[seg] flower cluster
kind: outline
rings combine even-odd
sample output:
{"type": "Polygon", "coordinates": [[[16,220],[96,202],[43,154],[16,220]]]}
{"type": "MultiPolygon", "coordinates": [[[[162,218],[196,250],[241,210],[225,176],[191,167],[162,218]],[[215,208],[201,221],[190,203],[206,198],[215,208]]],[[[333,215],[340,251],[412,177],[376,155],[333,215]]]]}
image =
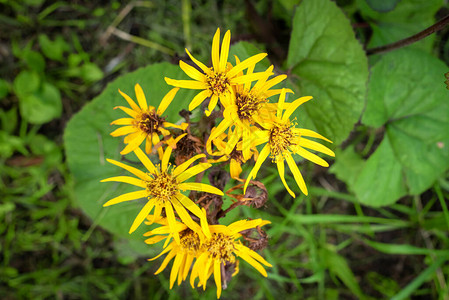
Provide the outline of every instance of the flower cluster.
{"type": "Polygon", "coordinates": [[[104,204],[106,206],[144,198],[144,205],[131,225],[130,233],[134,232],[142,223],[156,227],[145,234],[147,245],[164,241],[162,252],[156,258],[166,255],[160,267],[155,274],[162,272],[173,259],[170,277],[170,288],[185,281],[190,272],[190,285],[206,288],[208,279],[213,275],[219,297],[231,278],[239,272],[239,259],[246,261],[263,275],[267,276],[265,268],[272,266],[254,250],[266,248],[267,234],[260,228],[271,222],[258,219],[237,221],[227,226],[219,224],[219,219],[239,205],[263,206],[267,198],[267,188],[255,179],[264,161],[270,156],[272,163],[276,164],[281,180],[290,196],[296,196],[285,180],[285,161],[289,167],[300,190],[307,195],[307,186],[292,155],[298,155],[326,168],[329,164],[310,150],[334,156],[331,150],[310,138],[332,142],[314,131],[297,127],[297,120],[290,118],[297,108],[313,97],[302,97],[287,103],[287,95],[294,93],[289,89],[275,89],[288,76],[284,75],[274,76],[273,65],[261,72],[255,72],[255,67],[267,54],[258,54],[242,61],[236,56],[234,65],[228,61],[230,41],[230,32],[226,31],[220,48],[220,30],[218,29],[212,41],[212,67],[208,67],[193,57],[186,48],[187,54],[196,67],[180,60],[179,67],[193,80],[181,80],[165,78],[166,83],[174,87],[162,99],[157,109],[147,103],[144,92],[138,83],[135,87],[137,102],[119,90],[130,107],[119,106],[129,117],[118,119],[110,124],[123,126],[111,132],[111,136],[124,136],[125,148],[120,152],[123,156],[133,151],[145,169],[141,169],[113,160],[109,162],[126,170],[135,176],[117,176],[102,180],[131,184],[141,189],[115,197],[104,204]],[[200,90],[189,103],[189,110],[195,109],[204,102],[207,106],[205,113],[197,123],[184,114],[185,122],[178,124],[167,122],[163,114],[181,88],[200,90]],[[226,192],[233,202],[227,209],[222,209],[224,189],[230,177],[241,182],[226,192]],[[242,177],[242,164],[256,161],[246,179],[242,177]],[[204,173],[213,165],[218,166],[209,172],[209,184],[204,183],[204,173]],[[206,122],[211,130],[201,132],[199,122],[206,122]],[[230,176],[226,176],[225,167],[230,164],[230,176]],[[150,157],[159,160],[158,165],[151,162],[150,157]],[[269,101],[272,97],[278,98],[277,104],[269,101]],[[240,189],[242,194],[230,193],[240,189]],[[144,152],[140,147],[145,141],[144,152]]]}

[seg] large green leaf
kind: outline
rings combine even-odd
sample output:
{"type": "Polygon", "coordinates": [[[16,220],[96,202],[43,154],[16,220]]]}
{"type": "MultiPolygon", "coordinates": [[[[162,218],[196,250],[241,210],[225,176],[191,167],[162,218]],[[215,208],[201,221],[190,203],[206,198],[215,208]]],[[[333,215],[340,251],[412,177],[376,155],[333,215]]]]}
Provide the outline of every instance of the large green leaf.
{"type": "Polygon", "coordinates": [[[365,102],[366,86],[368,75],[367,57],[355,37],[349,21],[339,8],[332,2],[328,0],[304,0],[298,8],[293,21],[293,27],[286,66],[290,69],[292,74],[289,78],[298,88],[301,96],[313,96],[314,100],[305,104],[295,115],[300,122],[301,127],[315,129],[338,144],[345,140],[355,124],[359,119],[365,102]]]}
{"type": "MultiPolygon", "coordinates": [[[[366,3],[375,1],[358,0],[357,3],[361,11],[363,16],[370,24],[373,30],[371,39],[368,45],[370,48],[384,45],[395,42],[415,34],[423,30],[432,25],[435,21],[435,14],[443,6],[443,0],[430,0],[426,1],[418,0],[401,0],[392,11],[380,12],[373,9],[366,3]]],[[[431,52],[434,40],[434,36],[429,36],[410,47],[419,48],[431,52]]],[[[377,5],[382,5],[378,3],[377,5]]]]}
{"type": "Polygon", "coordinates": [[[364,203],[375,206],[391,204],[407,192],[411,194],[418,194],[428,189],[442,173],[449,168],[449,120],[448,115],[449,109],[448,92],[445,88],[443,81],[447,67],[442,61],[419,50],[406,49],[386,54],[372,69],[368,95],[368,103],[362,120],[364,124],[375,127],[385,126],[385,136],[380,145],[366,163],[353,187],[360,200],[364,203]]]}
{"type": "MultiPolygon", "coordinates": [[[[148,103],[157,107],[165,94],[172,88],[164,82],[164,75],[176,79],[185,78],[181,69],[177,66],[166,63],[162,63],[143,68],[121,77],[109,84],[102,94],[90,102],[77,114],[70,121],[67,126],[64,137],[68,165],[74,177],[76,202],[93,221],[120,237],[142,240],[141,234],[145,231],[142,224],[139,230],[132,235],[128,235],[129,228],[143,205],[141,201],[131,201],[105,208],[101,207],[106,201],[123,193],[137,189],[126,184],[100,183],[100,179],[121,175],[129,175],[129,173],[117,167],[106,162],[106,158],[121,160],[119,151],[125,147],[121,138],[114,138],[109,135],[117,126],[108,125],[114,120],[126,116],[122,111],[112,109],[118,105],[129,106],[119,93],[118,88],[135,100],[134,86],[137,82],[142,86],[148,103]]],[[[194,95],[192,91],[186,90],[180,90],[164,114],[170,122],[177,122],[182,118],[177,114],[181,109],[186,108],[194,95]]],[[[136,162],[138,161],[134,154],[128,154],[127,159],[136,162]]],[[[142,243],[142,250],[146,245],[142,243]]]]}

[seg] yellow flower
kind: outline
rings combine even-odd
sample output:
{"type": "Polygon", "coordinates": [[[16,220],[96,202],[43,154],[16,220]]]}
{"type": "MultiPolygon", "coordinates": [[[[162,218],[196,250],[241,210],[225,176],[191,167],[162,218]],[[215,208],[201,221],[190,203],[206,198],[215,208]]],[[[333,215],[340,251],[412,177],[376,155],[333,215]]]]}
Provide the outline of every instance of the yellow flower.
{"type": "Polygon", "coordinates": [[[246,193],[246,188],[250,180],[256,177],[257,173],[265,159],[270,155],[272,159],[272,162],[276,163],[280,177],[284,185],[291,196],[296,196],[286,183],[284,175],[285,171],[284,161],[286,161],[301,191],[306,195],[308,194],[307,188],[303,178],[291,154],[297,154],[315,163],[324,167],[329,167],[328,163],[318,156],[306,150],[306,148],[326,154],[333,157],[335,156],[334,152],[322,145],[314,141],[304,138],[309,137],[322,139],[332,143],[331,141],[314,131],[295,127],[295,123],[291,122],[289,118],[294,111],[303,103],[313,98],[311,97],[302,97],[297,99],[290,104],[284,103],[286,94],[285,88],[280,95],[275,118],[270,122],[260,124],[265,130],[259,133],[259,140],[257,144],[267,143],[261,151],[255,165],[248,176],[244,189],[246,193]],[[287,107],[284,113],[282,113],[285,107],[287,107]]]}
{"type": "MultiPolygon", "coordinates": [[[[227,264],[233,264],[238,262],[237,258],[241,258],[251,265],[264,276],[267,277],[267,274],[262,264],[271,268],[272,265],[267,262],[264,258],[254,251],[243,245],[238,239],[242,236],[239,232],[265,225],[271,223],[268,221],[264,221],[259,219],[249,221],[247,220],[241,220],[233,223],[227,226],[223,225],[209,225],[209,229],[211,234],[211,238],[207,239],[202,247],[202,252],[197,258],[191,272],[190,283],[193,288],[197,277],[199,280],[198,286],[202,286],[205,290],[207,281],[213,273],[217,289],[217,298],[220,298],[223,282],[226,287],[226,279],[222,277],[224,269],[227,264]]],[[[237,275],[238,268],[232,275],[237,275]]]]}
{"type": "MultiPolygon", "coordinates": [[[[217,147],[218,151],[213,152],[212,147],[210,142],[206,143],[208,153],[214,156],[222,156],[216,159],[208,159],[208,162],[213,163],[217,163],[224,162],[230,160],[230,172],[231,178],[244,181],[240,179],[240,175],[242,171],[241,165],[249,159],[245,159],[242,152],[242,141],[240,141],[234,149],[227,155],[225,151],[228,142],[223,141],[228,135],[223,133],[217,137],[213,139],[213,144],[217,147]]],[[[250,159],[253,155],[257,161],[258,152],[256,147],[250,147],[250,159]]],[[[233,136],[233,132],[232,129],[229,129],[229,136],[233,136]]]]}
{"type": "MultiPolygon", "coordinates": [[[[163,225],[146,233],[143,235],[149,238],[144,241],[148,244],[154,244],[165,239],[164,249],[160,254],[153,258],[147,260],[152,261],[167,253],[168,253],[158,270],[154,273],[157,275],[165,269],[170,261],[174,258],[174,261],[170,275],[170,289],[172,288],[176,280],[178,285],[186,279],[194,259],[197,258],[200,253],[202,245],[206,237],[211,237],[210,233],[208,229],[207,223],[202,222],[203,231],[195,232],[189,228],[183,223],[176,221],[176,225],[174,230],[170,227],[166,218],[157,217],[155,223],[163,225]],[[180,242],[170,242],[175,233],[180,236],[180,242]]],[[[150,215],[146,218],[150,221],[144,223],[150,225],[152,224],[151,220],[155,217],[150,215]]]]}
{"type": "MultiPolygon", "coordinates": [[[[149,154],[152,150],[152,145],[157,145],[160,141],[159,135],[169,136],[170,132],[165,128],[170,127],[185,130],[188,125],[187,123],[177,125],[167,122],[162,115],[175,96],[179,88],[174,88],[165,95],[157,109],[155,107],[147,105],[146,98],[140,85],[136,84],[134,89],[139,106],[126,94],[118,90],[125,99],[132,109],[121,106],[114,107],[121,109],[131,117],[125,118],[121,118],[114,121],[110,124],[117,125],[124,125],[111,133],[114,137],[126,135],[124,142],[128,145],[119,153],[124,155],[129,153],[138,147],[146,139],[145,151],[149,154]]],[[[160,157],[162,154],[162,149],[160,146],[158,149],[160,157]]]]}
{"type": "MultiPolygon", "coordinates": [[[[159,218],[156,222],[163,225],[144,234],[144,236],[152,236],[145,241],[148,244],[153,244],[165,239],[164,250],[158,255],[150,260],[154,260],[165,254],[167,254],[159,269],[154,274],[158,274],[164,270],[170,261],[174,259],[173,265],[170,275],[170,288],[172,288],[176,279],[179,284],[186,279],[192,265],[190,280],[190,284],[194,287],[196,278],[199,278],[198,286],[203,286],[204,290],[208,279],[213,273],[217,289],[217,298],[221,296],[222,284],[226,285],[226,280],[223,273],[226,265],[235,264],[236,269],[232,276],[238,273],[238,257],[246,261],[259,271],[264,277],[268,276],[262,265],[272,267],[269,263],[254,251],[245,246],[238,240],[241,236],[240,232],[268,224],[271,222],[258,219],[249,221],[243,220],[235,222],[228,226],[220,225],[211,225],[201,222],[202,232],[195,232],[182,223],[177,221],[175,232],[167,226],[168,222],[164,219],[159,218]],[[172,241],[174,233],[179,234],[180,238],[180,242],[172,241]],[[192,262],[196,259],[195,263],[192,262]]],[[[154,218],[149,216],[148,219],[154,218]]]]}
{"type": "MultiPolygon", "coordinates": [[[[251,155],[250,149],[254,146],[251,141],[255,131],[259,131],[258,127],[254,126],[255,123],[262,123],[271,119],[276,109],[276,105],[268,103],[268,97],[279,94],[282,90],[270,90],[270,88],[284,80],[288,76],[284,75],[280,75],[268,80],[267,80],[272,73],[273,65],[264,72],[264,76],[259,79],[255,85],[251,88],[251,83],[236,85],[229,96],[224,98],[222,102],[225,108],[223,115],[223,119],[217,127],[213,129],[207,143],[209,143],[229,128],[235,127],[235,130],[228,132],[228,142],[226,145],[225,153],[230,154],[233,150],[238,142],[242,139],[242,153],[245,160],[249,159],[251,155]]],[[[247,75],[252,74],[252,68],[248,68],[247,75]]],[[[293,92],[289,88],[286,92],[293,92]]]]}
{"type": "MultiPolygon", "coordinates": [[[[162,160],[160,165],[154,166],[145,153],[139,148],[135,149],[134,152],[149,172],[146,173],[140,170],[117,161],[109,159],[107,161],[128,171],[138,177],[121,176],[113,177],[102,180],[102,182],[107,182],[111,181],[128,183],[144,189],[138,191],[127,193],[112,199],[105,203],[103,206],[108,206],[127,201],[143,198],[147,198],[147,202],[135,219],[130,229],[130,233],[134,232],[137,228],[154,208],[154,217],[160,217],[163,208],[167,217],[169,226],[174,231],[176,226],[175,211],[181,220],[190,228],[195,231],[200,231],[199,225],[194,222],[187,211],[188,210],[201,220],[205,221],[206,216],[196,204],[181,192],[186,190],[206,192],[223,196],[223,192],[216,188],[207,184],[194,182],[184,182],[188,179],[204,171],[212,165],[208,163],[201,163],[189,168],[193,162],[206,156],[203,154],[197,155],[177,166],[173,168],[169,165],[169,161],[172,151],[172,147],[167,147],[163,155],[162,160]]],[[[179,242],[179,235],[175,234],[174,238],[179,242]]]]}
{"type": "Polygon", "coordinates": [[[181,69],[194,80],[174,80],[169,78],[165,78],[167,84],[177,87],[191,89],[203,90],[195,96],[189,105],[189,110],[192,110],[201,104],[206,98],[211,97],[206,114],[208,117],[216,106],[220,98],[221,101],[223,96],[230,92],[232,85],[251,82],[258,79],[262,75],[258,73],[247,75],[240,75],[241,71],[255,64],[264,58],[267,54],[264,53],[255,55],[237,64],[233,67],[227,62],[228,58],[230,42],[230,30],[225,33],[221,47],[220,53],[220,31],[218,28],[212,41],[212,67],[210,68],[194,58],[186,48],[186,52],[194,63],[200,68],[202,72],[182,61],[179,62],[181,69]]]}

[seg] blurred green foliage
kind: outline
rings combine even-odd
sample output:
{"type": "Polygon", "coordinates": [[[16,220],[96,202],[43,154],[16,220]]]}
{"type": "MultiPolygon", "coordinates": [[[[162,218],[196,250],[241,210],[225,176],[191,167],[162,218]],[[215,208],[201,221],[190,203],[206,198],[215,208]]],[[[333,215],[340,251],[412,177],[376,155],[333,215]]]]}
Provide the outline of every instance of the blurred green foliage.
{"type": "MultiPolygon", "coordinates": [[[[304,0],[247,1],[240,6],[231,1],[141,1],[125,3],[114,1],[101,3],[39,0],[13,1],[0,0],[0,214],[0,295],[6,299],[80,299],[151,299],[212,298],[216,291],[193,290],[188,286],[175,287],[170,293],[167,274],[152,276],[159,264],[146,262],[160,249],[148,248],[138,240],[128,240],[126,233],[132,219],[120,209],[114,214],[100,211],[102,195],[118,192],[97,182],[116,170],[101,165],[101,158],[118,156],[118,141],[109,142],[109,121],[116,117],[112,107],[121,101],[117,87],[133,96],[133,85],[140,82],[150,101],[162,99],[163,73],[172,75],[176,67],[166,63],[176,61],[168,52],[184,57],[185,45],[201,60],[207,62],[210,54],[210,40],[217,27],[231,29],[233,41],[250,40],[233,45],[232,51],[243,58],[260,49],[269,51],[278,72],[286,72],[297,95],[311,95],[315,97],[297,116],[301,126],[317,130],[335,141],[336,158],[331,170],[335,177],[312,165],[300,163],[311,194],[293,199],[286,194],[275,169],[268,167],[261,170],[264,184],[269,187],[270,199],[264,211],[245,208],[227,218],[262,217],[273,222],[267,232],[271,240],[263,255],[273,265],[266,280],[245,266],[222,296],[228,299],[252,298],[257,299],[295,298],[312,299],[448,299],[449,258],[448,163],[448,109],[444,75],[447,71],[448,29],[404,49],[366,58],[363,49],[394,42],[423,30],[449,11],[442,1],[392,0],[379,2],[367,0],[316,1],[304,0]],[[113,26],[131,36],[107,35],[109,26],[113,26]],[[85,104],[85,108],[68,123],[63,145],[62,134],[68,120],[85,104]]],[[[192,95],[178,95],[188,102],[192,95]]],[[[137,213],[130,204],[129,214],[137,213]]],[[[169,114],[176,121],[177,115],[174,111],[169,114]]]]}

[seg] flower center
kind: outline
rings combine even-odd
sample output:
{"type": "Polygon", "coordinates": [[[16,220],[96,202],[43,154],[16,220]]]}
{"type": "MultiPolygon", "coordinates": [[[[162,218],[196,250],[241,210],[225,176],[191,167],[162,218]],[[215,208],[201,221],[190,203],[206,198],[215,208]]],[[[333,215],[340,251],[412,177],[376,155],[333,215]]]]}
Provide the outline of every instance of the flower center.
{"type": "Polygon", "coordinates": [[[169,201],[174,197],[179,190],[178,188],[178,184],[175,178],[170,174],[166,172],[156,175],[152,174],[148,174],[155,179],[147,182],[147,191],[150,196],[155,198],[160,201],[164,202],[169,201]]]}
{"type": "Polygon", "coordinates": [[[267,102],[267,99],[262,99],[255,97],[250,93],[241,93],[237,92],[236,94],[236,98],[237,112],[238,116],[243,120],[245,119],[250,120],[253,115],[256,114],[264,102],[267,102]]]}
{"type": "Polygon", "coordinates": [[[235,260],[234,249],[235,251],[234,245],[235,243],[232,238],[221,233],[214,233],[210,239],[205,243],[205,248],[214,259],[220,259],[222,263],[230,262],[234,264],[235,260]]]}
{"type": "Polygon", "coordinates": [[[134,125],[144,132],[148,134],[157,133],[159,133],[158,130],[159,127],[162,127],[162,125],[165,120],[165,118],[160,116],[154,111],[149,111],[151,112],[145,112],[141,114],[134,125]]]}
{"type": "Polygon", "coordinates": [[[190,229],[186,229],[179,233],[180,237],[180,245],[183,249],[183,250],[193,253],[191,254],[196,254],[200,247],[200,240],[198,234],[193,231],[190,229]]]}
{"type": "MultiPolygon", "coordinates": [[[[212,76],[206,75],[206,82],[208,85],[209,90],[214,94],[218,96],[220,96],[228,89],[229,85],[229,81],[226,75],[226,73],[222,72],[216,73],[218,72],[213,72],[212,76]]],[[[213,71],[212,67],[211,70],[213,71]]]]}
{"type": "Polygon", "coordinates": [[[236,148],[234,148],[230,154],[230,158],[235,160],[240,164],[244,163],[245,161],[243,156],[242,151],[236,150],[236,148]]]}
{"type": "Polygon", "coordinates": [[[275,123],[273,128],[270,131],[269,140],[271,156],[273,162],[277,162],[284,159],[285,155],[290,152],[289,148],[296,145],[297,138],[299,137],[298,135],[293,133],[292,128],[295,126],[289,122],[284,124],[275,123]]]}

